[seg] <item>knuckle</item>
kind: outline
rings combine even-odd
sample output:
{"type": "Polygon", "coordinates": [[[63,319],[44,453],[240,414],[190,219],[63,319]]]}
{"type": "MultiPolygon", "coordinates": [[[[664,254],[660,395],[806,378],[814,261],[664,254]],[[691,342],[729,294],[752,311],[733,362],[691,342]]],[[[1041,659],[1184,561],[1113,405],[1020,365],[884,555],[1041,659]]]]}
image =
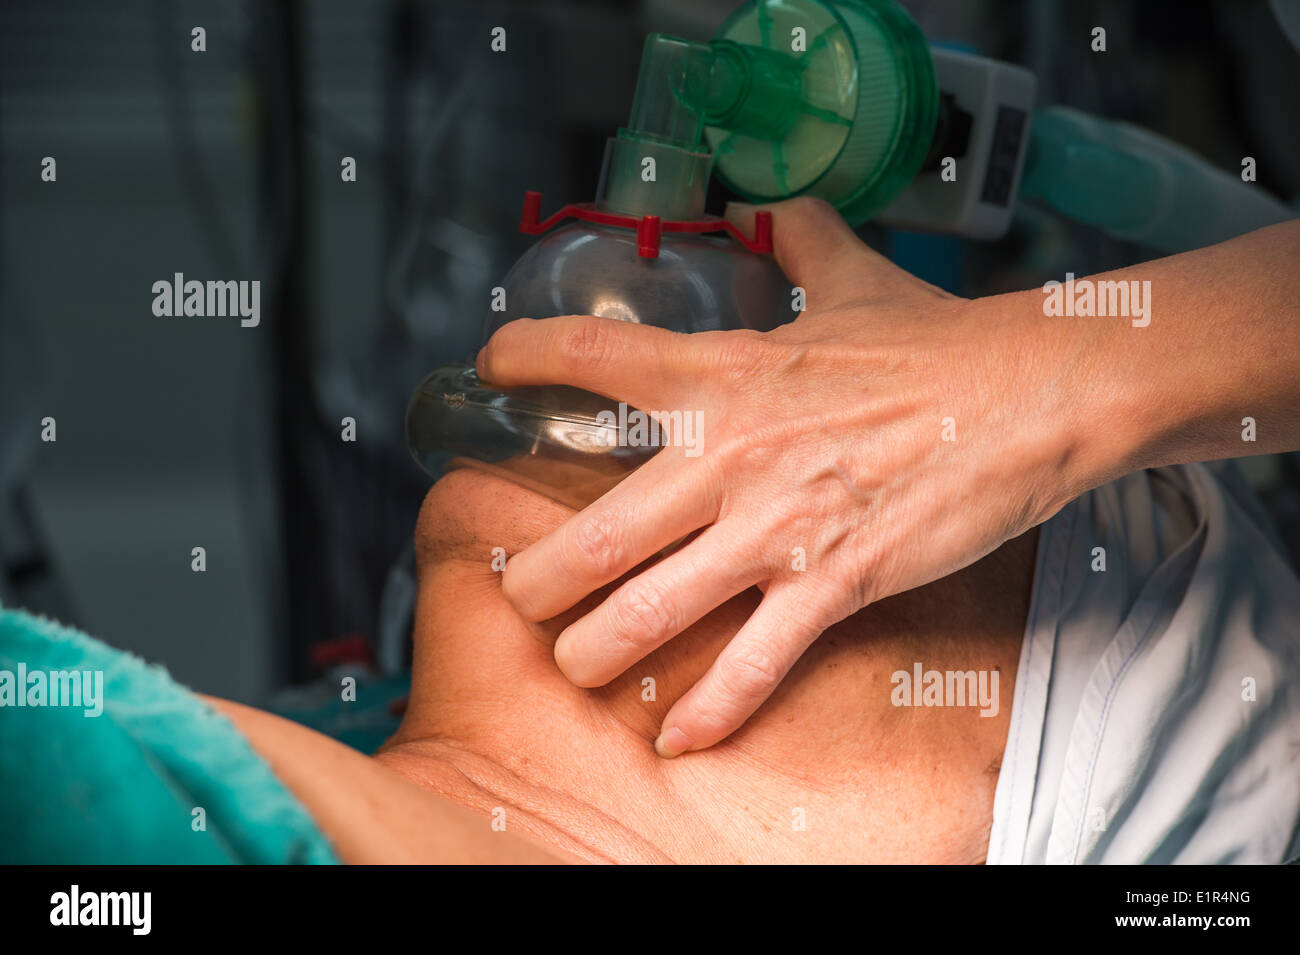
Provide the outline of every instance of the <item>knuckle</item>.
{"type": "Polygon", "coordinates": [[[773,655],[761,646],[749,646],[731,655],[725,660],[720,672],[720,681],[728,696],[737,701],[745,701],[764,697],[776,687],[784,674],[784,669],[773,655]]]}
{"type": "Polygon", "coordinates": [[[723,343],[716,353],[715,368],[723,386],[733,392],[751,385],[754,374],[769,363],[776,346],[759,333],[750,333],[737,332],[719,340],[723,343]]]}
{"type": "Polygon", "coordinates": [[[626,647],[634,649],[656,645],[663,639],[677,632],[679,618],[673,602],[656,586],[641,582],[625,585],[611,603],[609,620],[612,637],[626,647]]]}
{"type": "MultiPolygon", "coordinates": [[[[746,474],[753,482],[774,475],[784,475],[792,459],[793,439],[782,424],[745,421],[743,429],[738,428],[732,433],[724,435],[714,442],[714,458],[719,481],[728,485],[735,474],[746,474]]],[[[793,506],[779,495],[773,495],[767,501],[764,518],[765,526],[771,528],[783,523],[785,512],[793,506]]]]}
{"type": "Polygon", "coordinates": [[[618,534],[608,518],[600,514],[580,517],[566,538],[571,555],[597,575],[605,579],[611,578],[619,573],[621,556],[618,534]]]}
{"type": "Polygon", "coordinates": [[[693,735],[719,739],[731,732],[741,717],[737,712],[736,703],[728,697],[716,698],[707,698],[703,695],[698,699],[693,701],[688,714],[684,714],[681,722],[688,723],[693,735]]]}
{"type": "Polygon", "coordinates": [[[573,323],[563,330],[557,343],[560,360],[569,368],[587,368],[607,363],[612,356],[614,348],[614,340],[609,327],[604,320],[583,319],[573,323]]]}

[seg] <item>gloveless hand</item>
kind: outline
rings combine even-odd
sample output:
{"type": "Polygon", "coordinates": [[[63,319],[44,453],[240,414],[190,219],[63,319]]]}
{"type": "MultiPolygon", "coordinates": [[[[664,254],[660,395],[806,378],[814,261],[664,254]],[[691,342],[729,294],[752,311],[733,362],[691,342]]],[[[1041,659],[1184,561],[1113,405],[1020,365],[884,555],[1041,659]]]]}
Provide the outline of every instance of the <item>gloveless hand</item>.
{"type": "Polygon", "coordinates": [[[756,584],[765,592],[759,607],[697,684],[670,708],[655,747],[664,757],[710,746],[734,731],[768,697],[800,655],[827,627],[875,600],[925,584],[969,564],[1046,518],[1091,484],[1074,439],[1079,375],[1087,373],[1088,347],[1022,308],[1001,314],[995,300],[958,299],[900,270],[860,242],[829,204],[798,198],[772,206],[776,258],[792,284],[806,290],[806,312],[770,334],[740,331],[687,334],[587,315],[516,321],[499,330],[477,358],[480,376],[498,386],[569,383],[646,410],[702,411],[702,453],[691,458],[682,447],[667,447],[609,493],[507,563],[504,595],[523,616],[535,622],[553,617],[685,536],[701,530],[688,543],[625,582],[604,603],[563,630],[555,647],[555,660],[568,679],[584,687],[603,685],[731,597],[756,584]]]}

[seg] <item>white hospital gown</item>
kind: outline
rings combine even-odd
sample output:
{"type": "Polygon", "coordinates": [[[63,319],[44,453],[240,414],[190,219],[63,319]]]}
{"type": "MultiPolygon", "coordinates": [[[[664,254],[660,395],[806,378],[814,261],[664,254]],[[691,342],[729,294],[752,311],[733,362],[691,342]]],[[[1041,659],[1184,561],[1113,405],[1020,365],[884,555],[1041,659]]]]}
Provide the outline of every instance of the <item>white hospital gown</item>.
{"type": "Polygon", "coordinates": [[[997,788],[987,862],[992,863],[1278,863],[1300,859],[1300,583],[1261,522],[1258,505],[1230,469],[1194,464],[1138,473],[1083,495],[1041,527],[1032,600],[1019,664],[1010,725],[997,788]],[[1097,548],[1104,548],[1105,572],[1095,570],[1097,548]]]}

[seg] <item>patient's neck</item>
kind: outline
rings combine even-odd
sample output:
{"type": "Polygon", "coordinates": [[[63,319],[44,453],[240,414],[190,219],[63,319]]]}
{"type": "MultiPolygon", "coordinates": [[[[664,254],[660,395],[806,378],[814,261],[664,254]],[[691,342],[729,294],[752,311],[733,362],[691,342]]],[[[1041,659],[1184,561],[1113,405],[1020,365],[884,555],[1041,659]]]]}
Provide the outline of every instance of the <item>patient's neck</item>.
{"type": "Polygon", "coordinates": [[[664,761],[651,747],[669,705],[699,677],[757,604],[752,592],[734,600],[603,689],[585,691],[566,682],[554,665],[549,644],[566,621],[531,629],[506,604],[490,562],[456,557],[426,562],[421,573],[411,705],[399,732],[380,757],[394,769],[514,830],[587,859],[620,861],[755,862],[983,861],[991,818],[993,793],[1006,732],[1032,573],[1034,538],[1030,534],[960,574],[867,609],[828,631],[792,671],[774,697],[732,738],[709,750],[664,761]],[[979,706],[895,706],[901,690],[890,677],[919,663],[924,670],[997,671],[997,715],[979,716],[979,706]]]}
{"type": "Polygon", "coordinates": [[[412,697],[419,698],[385,760],[398,770],[515,830],[585,858],[624,861],[982,861],[1005,735],[1024,613],[998,621],[967,604],[949,602],[954,625],[934,620],[901,635],[888,607],[860,614],[829,632],[803,659],[778,694],[733,738],[711,750],[663,761],[650,748],[667,706],[701,671],[724,638],[737,628],[754,601],[738,599],[658,655],[608,687],[592,692],[572,687],[556,673],[547,647],[529,634],[477,568],[447,564],[429,578],[423,601],[463,592],[465,604],[421,613],[439,649],[412,697]],[[895,707],[893,672],[912,671],[914,662],[929,670],[995,670],[998,674],[998,715],[983,718],[975,707],[895,707]]]}

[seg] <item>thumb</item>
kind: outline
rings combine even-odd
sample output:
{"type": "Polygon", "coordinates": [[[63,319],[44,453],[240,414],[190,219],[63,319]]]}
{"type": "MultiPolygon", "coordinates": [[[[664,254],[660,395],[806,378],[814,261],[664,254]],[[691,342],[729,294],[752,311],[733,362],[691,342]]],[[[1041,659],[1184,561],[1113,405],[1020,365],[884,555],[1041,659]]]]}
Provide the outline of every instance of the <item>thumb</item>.
{"type": "Polygon", "coordinates": [[[724,216],[745,234],[752,234],[755,213],[761,209],[772,214],[773,256],[791,284],[806,288],[828,286],[847,263],[858,260],[859,268],[861,254],[875,255],[854,233],[832,205],[822,199],[805,196],[761,206],[737,202],[728,203],[724,216]]]}

